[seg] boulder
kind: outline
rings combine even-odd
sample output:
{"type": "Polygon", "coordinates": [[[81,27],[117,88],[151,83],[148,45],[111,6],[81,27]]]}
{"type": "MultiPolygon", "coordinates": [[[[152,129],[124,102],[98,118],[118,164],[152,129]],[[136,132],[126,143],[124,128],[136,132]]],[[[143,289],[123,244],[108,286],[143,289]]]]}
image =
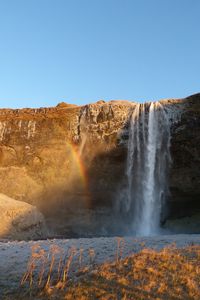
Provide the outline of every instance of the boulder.
{"type": "Polygon", "coordinates": [[[0,239],[25,240],[41,239],[46,237],[46,230],[45,221],[43,215],[33,206],[24,202],[18,201],[11,198],[3,194],[0,194],[0,220],[1,218],[0,227],[0,239]]]}

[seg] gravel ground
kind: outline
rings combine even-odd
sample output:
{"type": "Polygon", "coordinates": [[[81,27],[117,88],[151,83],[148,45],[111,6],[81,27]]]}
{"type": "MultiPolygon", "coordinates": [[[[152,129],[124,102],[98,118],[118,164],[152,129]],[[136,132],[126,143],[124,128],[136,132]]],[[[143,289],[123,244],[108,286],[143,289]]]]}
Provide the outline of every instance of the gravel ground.
{"type": "MultiPolygon", "coordinates": [[[[125,237],[122,239],[116,237],[110,238],[105,237],[99,238],[62,239],[57,239],[37,241],[31,241],[27,242],[23,241],[17,242],[6,242],[4,241],[0,242],[0,300],[5,290],[16,291],[19,287],[20,281],[27,269],[27,264],[30,258],[32,247],[38,245],[50,254],[54,244],[64,251],[66,257],[69,250],[75,248],[77,253],[72,266],[71,275],[77,268],[77,264],[80,263],[80,251],[82,254],[81,267],[92,263],[96,263],[98,264],[107,261],[112,261],[116,259],[117,253],[126,256],[134,252],[137,252],[143,248],[147,248],[160,249],[175,243],[177,247],[183,247],[189,245],[200,245],[200,234],[181,234],[179,235],[167,235],[148,237],[141,237],[137,238],[133,237],[125,237]],[[120,247],[118,246],[120,241],[120,247]]],[[[57,261],[60,260],[58,256],[57,261]]]]}

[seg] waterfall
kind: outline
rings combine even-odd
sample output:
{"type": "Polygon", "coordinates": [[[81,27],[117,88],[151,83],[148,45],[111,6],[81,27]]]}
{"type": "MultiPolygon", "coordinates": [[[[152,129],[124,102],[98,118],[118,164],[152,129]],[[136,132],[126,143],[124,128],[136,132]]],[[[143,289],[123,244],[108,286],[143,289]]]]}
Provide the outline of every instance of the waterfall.
{"type": "Polygon", "coordinates": [[[80,157],[83,155],[83,151],[85,147],[87,139],[87,137],[86,133],[83,133],[81,137],[81,141],[79,149],[79,153],[80,157]]]}
{"type": "Polygon", "coordinates": [[[6,133],[6,127],[7,125],[5,121],[4,122],[0,122],[0,142],[3,141],[5,133],[6,133]]]}
{"type": "Polygon", "coordinates": [[[140,104],[136,104],[131,116],[130,123],[126,172],[127,181],[125,190],[122,191],[123,196],[120,200],[121,209],[126,216],[131,224],[132,232],[138,235],[149,235],[159,233],[160,219],[166,196],[168,192],[167,179],[169,166],[171,161],[169,148],[170,146],[170,122],[163,106],[158,102],[150,102],[152,103],[140,104]]]}
{"type": "Polygon", "coordinates": [[[27,138],[29,139],[34,137],[36,130],[36,121],[30,120],[29,122],[28,120],[27,127],[27,138]]]}

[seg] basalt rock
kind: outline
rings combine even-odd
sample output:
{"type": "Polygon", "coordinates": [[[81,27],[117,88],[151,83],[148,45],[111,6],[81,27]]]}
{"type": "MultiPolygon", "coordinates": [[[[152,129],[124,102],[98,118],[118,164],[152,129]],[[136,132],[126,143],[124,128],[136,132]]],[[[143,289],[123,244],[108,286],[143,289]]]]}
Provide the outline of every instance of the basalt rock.
{"type": "MultiPolygon", "coordinates": [[[[73,209],[84,207],[88,209],[100,206],[106,206],[112,208],[117,196],[118,188],[122,181],[125,171],[127,152],[127,145],[130,115],[135,106],[135,102],[123,101],[115,101],[105,102],[101,100],[96,103],[83,106],[76,106],[63,103],[51,108],[27,109],[0,109],[0,191],[12,197],[35,205],[47,215],[56,213],[56,209],[65,208],[69,211],[73,209]]],[[[189,208],[190,213],[196,212],[200,206],[200,120],[200,93],[184,99],[174,100],[166,100],[160,101],[172,116],[171,137],[171,148],[172,164],[169,179],[170,192],[168,217],[187,216],[189,208]]]]}

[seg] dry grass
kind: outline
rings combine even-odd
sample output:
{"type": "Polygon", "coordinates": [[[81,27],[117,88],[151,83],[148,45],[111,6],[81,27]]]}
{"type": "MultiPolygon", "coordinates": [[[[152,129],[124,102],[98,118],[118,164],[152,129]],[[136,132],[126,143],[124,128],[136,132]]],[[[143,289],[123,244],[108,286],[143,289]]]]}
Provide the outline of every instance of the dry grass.
{"type": "Polygon", "coordinates": [[[149,249],[145,249],[140,252],[129,257],[119,262],[108,264],[108,263],[98,267],[90,272],[86,271],[84,276],[77,283],[73,283],[66,289],[65,298],[63,293],[63,299],[116,299],[188,299],[200,299],[200,247],[194,246],[179,250],[174,248],[170,248],[157,252],[149,249]]]}
{"type": "Polygon", "coordinates": [[[178,249],[173,245],[160,251],[145,249],[124,259],[121,259],[124,240],[118,238],[117,245],[116,261],[112,263],[105,263],[99,266],[94,264],[95,254],[93,249],[89,249],[90,263],[87,267],[82,267],[83,250],[70,249],[68,254],[64,255],[63,250],[53,245],[48,255],[40,248],[33,249],[32,257],[29,263],[27,271],[22,279],[21,284],[29,288],[29,294],[18,296],[18,299],[47,299],[58,300],[62,299],[69,300],[73,299],[82,300],[90,299],[91,300],[99,299],[106,300],[117,299],[121,300],[138,299],[162,299],[171,300],[173,299],[200,300],[200,246],[189,246],[185,248],[178,249]],[[70,279],[69,272],[74,259],[77,261],[77,268],[74,276],[70,279]],[[38,267],[36,261],[39,262],[40,269],[34,277],[34,272],[38,267]],[[56,255],[60,258],[56,260],[56,255]],[[55,263],[57,264],[55,273],[55,263]],[[49,263],[46,262],[48,257],[49,263]],[[46,267],[46,276],[45,273],[45,265],[46,267]]]}

